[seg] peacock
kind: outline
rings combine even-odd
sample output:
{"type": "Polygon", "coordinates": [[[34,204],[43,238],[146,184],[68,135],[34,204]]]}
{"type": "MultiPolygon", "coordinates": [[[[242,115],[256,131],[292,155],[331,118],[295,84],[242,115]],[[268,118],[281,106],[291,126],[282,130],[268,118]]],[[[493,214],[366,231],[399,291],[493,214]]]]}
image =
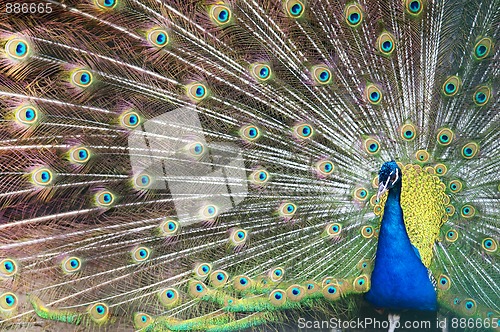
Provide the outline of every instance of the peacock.
{"type": "Polygon", "coordinates": [[[3,0],[0,26],[0,329],[10,331],[231,331],[294,327],[299,317],[336,317],[347,321],[361,316],[365,307],[389,318],[393,331],[399,318],[409,312],[454,317],[459,328],[497,329],[500,316],[500,174],[500,116],[498,99],[500,0],[80,0],[3,0]]]}

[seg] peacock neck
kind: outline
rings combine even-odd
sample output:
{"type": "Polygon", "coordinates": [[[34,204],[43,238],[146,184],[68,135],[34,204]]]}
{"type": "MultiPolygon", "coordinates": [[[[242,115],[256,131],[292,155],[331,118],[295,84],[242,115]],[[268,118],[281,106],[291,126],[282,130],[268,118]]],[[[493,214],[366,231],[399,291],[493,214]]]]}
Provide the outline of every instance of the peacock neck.
{"type": "Polygon", "coordinates": [[[385,204],[384,211],[379,238],[379,249],[385,248],[387,250],[393,251],[394,253],[398,252],[405,255],[409,250],[413,252],[412,246],[405,226],[403,213],[400,202],[401,196],[401,181],[398,184],[389,190],[387,199],[385,204]]]}

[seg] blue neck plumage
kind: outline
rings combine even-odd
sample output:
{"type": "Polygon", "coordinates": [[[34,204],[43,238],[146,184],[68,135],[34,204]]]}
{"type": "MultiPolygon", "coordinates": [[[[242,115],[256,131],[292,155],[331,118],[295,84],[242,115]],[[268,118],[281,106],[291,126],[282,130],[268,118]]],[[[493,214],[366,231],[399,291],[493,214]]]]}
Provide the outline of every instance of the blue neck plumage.
{"type": "Polygon", "coordinates": [[[401,180],[390,190],[385,204],[383,217],[380,230],[374,268],[371,278],[371,288],[365,296],[367,300],[377,307],[398,310],[410,309],[423,310],[437,310],[436,294],[428,275],[427,269],[420,260],[418,251],[411,243],[405,227],[403,212],[400,204],[401,190],[401,180]]]}
{"type": "Polygon", "coordinates": [[[395,250],[401,252],[401,254],[410,252],[410,254],[413,254],[413,247],[408,236],[404,222],[402,209],[400,204],[401,188],[401,180],[394,187],[389,190],[387,199],[385,205],[384,212],[379,239],[378,251],[383,250],[381,251],[389,250],[393,251],[395,250]]]}

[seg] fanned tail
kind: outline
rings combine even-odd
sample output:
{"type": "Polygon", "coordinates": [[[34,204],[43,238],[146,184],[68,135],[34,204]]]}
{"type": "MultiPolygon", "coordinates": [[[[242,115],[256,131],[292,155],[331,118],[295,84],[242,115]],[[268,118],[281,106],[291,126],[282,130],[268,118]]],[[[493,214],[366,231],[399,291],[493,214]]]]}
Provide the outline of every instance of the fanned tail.
{"type": "Polygon", "coordinates": [[[90,329],[130,330],[238,330],[284,320],[306,310],[354,317],[362,295],[368,290],[379,224],[386,197],[377,202],[377,172],[384,161],[396,159],[404,172],[402,202],[407,230],[423,261],[436,277],[440,303],[446,309],[463,316],[496,318],[500,309],[498,254],[500,137],[497,90],[498,68],[499,1],[267,1],[177,1],[97,0],[87,1],[43,2],[45,13],[38,15],[5,14],[0,21],[1,58],[0,111],[0,327],[28,329],[42,319],[80,325],[90,329]]]}

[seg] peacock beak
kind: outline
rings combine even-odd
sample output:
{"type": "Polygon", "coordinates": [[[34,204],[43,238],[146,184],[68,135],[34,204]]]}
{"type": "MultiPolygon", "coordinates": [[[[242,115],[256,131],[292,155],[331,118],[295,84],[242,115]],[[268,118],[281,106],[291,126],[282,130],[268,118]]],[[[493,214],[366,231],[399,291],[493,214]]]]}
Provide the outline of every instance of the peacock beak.
{"type": "Polygon", "coordinates": [[[381,183],[379,186],[378,192],[377,195],[377,202],[381,196],[387,191],[387,183],[381,183]]]}

